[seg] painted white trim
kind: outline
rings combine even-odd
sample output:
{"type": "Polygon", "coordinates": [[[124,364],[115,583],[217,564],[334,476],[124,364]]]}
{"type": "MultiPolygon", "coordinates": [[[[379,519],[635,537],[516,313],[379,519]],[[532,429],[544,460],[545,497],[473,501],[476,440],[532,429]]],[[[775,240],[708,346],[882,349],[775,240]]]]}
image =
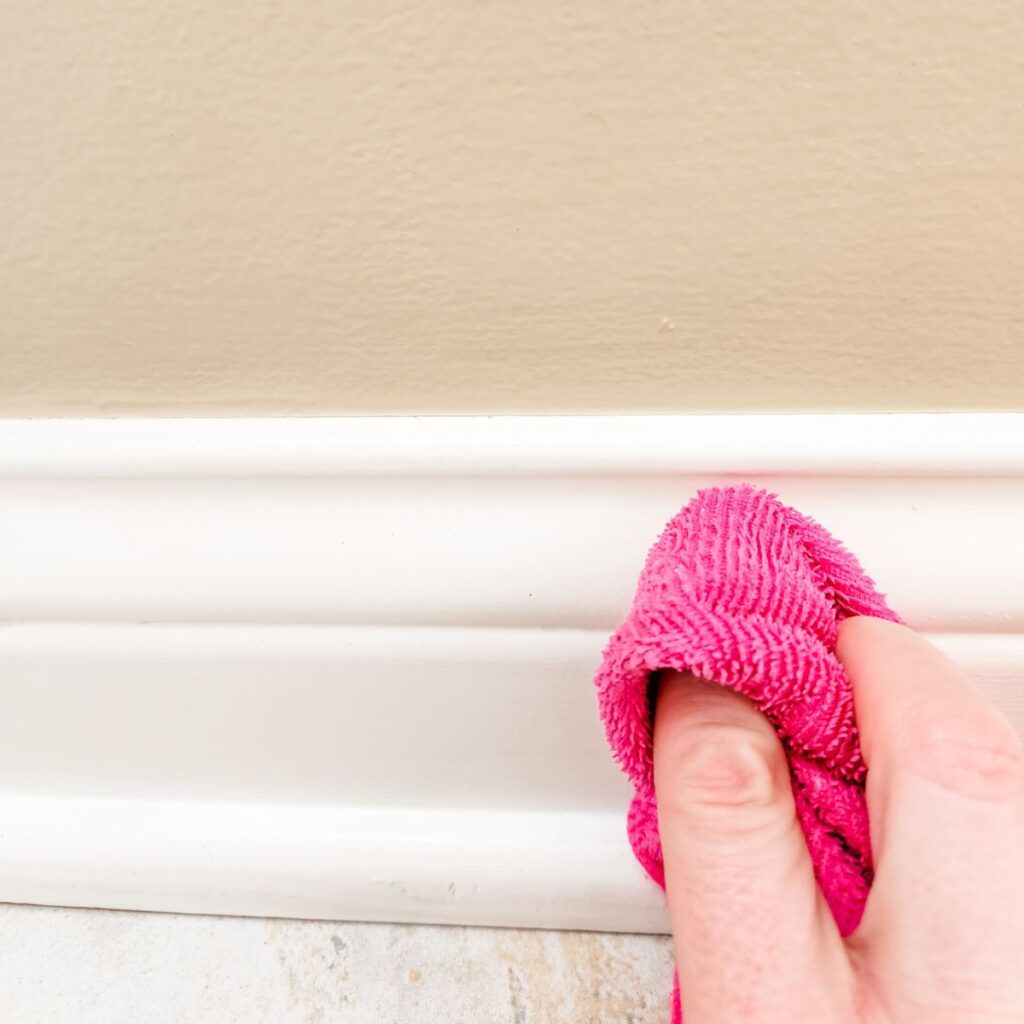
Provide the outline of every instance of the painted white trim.
{"type": "Polygon", "coordinates": [[[292,801],[351,806],[473,806],[500,809],[619,810],[630,790],[610,760],[590,681],[606,636],[597,631],[441,627],[70,624],[33,622],[0,628],[0,779],[17,781],[17,791],[73,797],[292,801]]]}
{"type": "MultiPolygon", "coordinates": [[[[654,473],[650,475],[434,476],[238,477],[0,478],[0,619],[19,621],[126,621],[445,625],[614,628],[628,606],[645,553],[670,516],[699,488],[721,480],[711,475],[654,473]]],[[[935,631],[1024,632],[1024,545],[1019,534],[1024,504],[1024,476],[881,477],[748,474],[747,479],[774,489],[787,501],[819,519],[851,547],[901,612],[918,627],[935,631]]]]}
{"type": "Polygon", "coordinates": [[[667,519],[700,487],[742,476],[774,489],[847,541],[902,613],[957,659],[1024,731],[1024,541],[1024,415],[991,416],[502,418],[498,419],[0,422],[0,841],[0,900],[145,909],[648,931],[666,928],[660,895],[635,864],[623,836],[628,787],[608,757],[590,683],[603,643],[626,609],[644,553],[667,519]]]}
{"type": "MultiPolygon", "coordinates": [[[[7,901],[190,912],[660,932],[668,928],[660,895],[638,868],[626,844],[623,815],[629,789],[608,758],[589,679],[605,634],[595,631],[443,628],[27,624],[0,629],[0,763],[0,896],[7,901]]],[[[1024,636],[953,634],[932,636],[1024,730],[1024,636]]]]}
{"type": "Polygon", "coordinates": [[[1024,413],[891,413],[870,415],[856,414],[597,416],[382,417],[259,419],[70,419],[0,420],[0,476],[215,476],[462,475],[469,474],[646,475],[662,473],[876,475],[1017,475],[1024,471],[1024,413]]]}
{"type": "Polygon", "coordinates": [[[301,918],[664,932],[667,926],[660,892],[645,879],[623,836],[621,814],[431,808],[343,808],[277,804],[176,801],[23,798],[1,798],[0,883],[5,901],[125,909],[301,918]]]}

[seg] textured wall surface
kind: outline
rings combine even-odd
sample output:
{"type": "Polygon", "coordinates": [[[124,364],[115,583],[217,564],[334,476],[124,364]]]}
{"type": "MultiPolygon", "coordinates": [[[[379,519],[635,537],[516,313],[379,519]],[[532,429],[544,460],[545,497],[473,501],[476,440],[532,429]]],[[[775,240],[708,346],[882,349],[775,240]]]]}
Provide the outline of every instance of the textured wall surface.
{"type": "Polygon", "coordinates": [[[231,918],[58,909],[0,904],[0,929],[8,937],[0,962],[5,1024],[48,1024],[77,1020],[85,1024],[422,1024],[666,1024],[672,973],[671,941],[663,937],[231,918]]]}
{"type": "Polygon", "coordinates": [[[429,412],[1024,407],[1024,8],[1015,0],[693,2],[423,3],[365,0],[102,2],[7,0],[0,12],[0,414],[429,412]]]}

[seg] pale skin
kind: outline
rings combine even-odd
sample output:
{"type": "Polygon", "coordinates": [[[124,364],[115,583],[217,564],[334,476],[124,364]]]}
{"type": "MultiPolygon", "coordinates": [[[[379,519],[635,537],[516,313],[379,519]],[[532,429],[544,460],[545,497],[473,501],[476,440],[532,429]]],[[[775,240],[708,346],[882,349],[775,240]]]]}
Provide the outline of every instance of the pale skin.
{"type": "Polygon", "coordinates": [[[796,818],[783,749],[767,721],[745,697],[682,673],[663,672],[655,711],[654,764],[668,901],[686,1024],[1004,1024],[1024,1022],[1024,754],[1015,730],[955,665],[909,628],[875,619],[853,617],[841,623],[837,653],[851,681],[868,775],[867,792],[876,874],[862,923],[853,935],[842,940],[813,878],[811,862],[796,818]]]}

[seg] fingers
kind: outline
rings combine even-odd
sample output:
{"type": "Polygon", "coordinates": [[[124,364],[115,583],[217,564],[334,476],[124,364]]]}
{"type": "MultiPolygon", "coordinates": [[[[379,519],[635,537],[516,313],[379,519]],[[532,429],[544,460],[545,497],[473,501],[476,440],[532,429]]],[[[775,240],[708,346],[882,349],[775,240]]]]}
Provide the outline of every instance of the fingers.
{"type": "Polygon", "coordinates": [[[908,628],[872,618],[852,618],[841,624],[837,652],[853,685],[862,748],[869,768],[867,793],[877,876],[852,948],[864,950],[886,1003],[922,1019],[948,1019],[931,1015],[961,1007],[966,1020],[983,1008],[991,1020],[1020,1019],[1024,1009],[1024,762],[1019,739],[1005,719],[985,701],[956,666],[908,628]]]}
{"type": "Polygon", "coordinates": [[[668,897],[686,1024],[750,1020],[771,1024],[776,1021],[823,1020],[847,969],[840,938],[816,883],[803,835],[798,825],[784,752],[771,726],[749,701],[728,689],[679,673],[663,672],[658,695],[654,728],[654,769],[668,897]],[[807,1017],[793,1018],[793,1007],[802,1007],[807,1017]]]}

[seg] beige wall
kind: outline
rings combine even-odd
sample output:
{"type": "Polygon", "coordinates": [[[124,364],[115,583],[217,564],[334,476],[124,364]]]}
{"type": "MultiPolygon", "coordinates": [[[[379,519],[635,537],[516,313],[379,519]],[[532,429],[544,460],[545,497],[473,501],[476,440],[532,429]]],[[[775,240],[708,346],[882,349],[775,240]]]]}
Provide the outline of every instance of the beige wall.
{"type": "Polygon", "coordinates": [[[694,2],[521,0],[397,3],[363,0],[113,2],[6,0],[0,11],[0,414],[209,413],[1024,407],[1024,4],[992,0],[694,2]]]}

